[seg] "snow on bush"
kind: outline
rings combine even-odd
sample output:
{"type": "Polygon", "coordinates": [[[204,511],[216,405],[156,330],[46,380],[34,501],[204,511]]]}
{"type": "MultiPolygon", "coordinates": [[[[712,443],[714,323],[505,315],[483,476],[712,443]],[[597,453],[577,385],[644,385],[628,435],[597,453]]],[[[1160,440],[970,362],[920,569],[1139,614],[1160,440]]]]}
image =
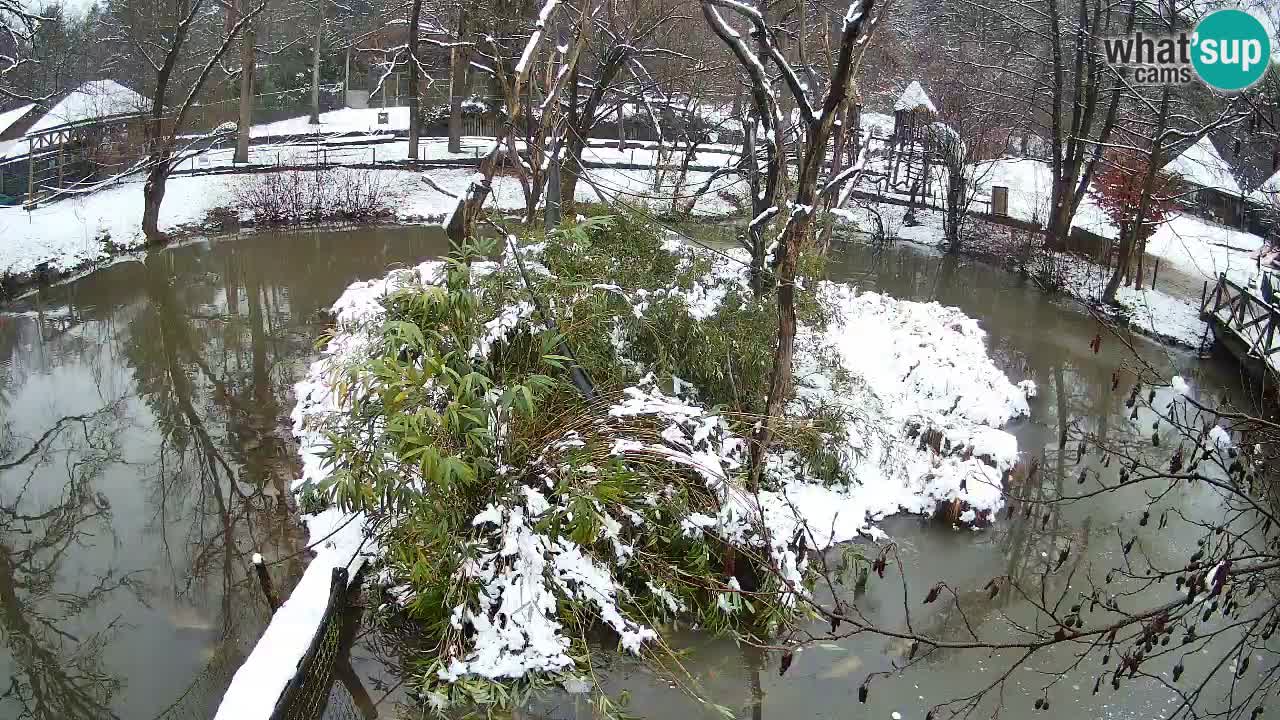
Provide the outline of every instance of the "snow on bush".
{"type": "MultiPolygon", "coordinates": [[[[496,497],[470,518],[452,581],[464,589],[448,605],[448,650],[424,688],[434,705],[449,704],[446,688],[471,678],[499,680],[571,674],[576,669],[570,631],[562,622],[567,602],[616,632],[622,650],[638,653],[658,637],[653,618],[682,616],[704,601],[702,612],[730,617],[744,602],[735,576],[712,582],[721,589],[710,599],[651,573],[652,557],[689,541],[711,548],[730,546],[766,558],[777,579],[770,587],[781,612],[795,612],[809,582],[807,552],[863,536],[884,537],[875,522],[896,512],[933,513],[944,501],[965,507],[964,521],[982,524],[1001,506],[1001,479],[1017,459],[1017,442],[1001,426],[1030,412],[1026,401],[1035,388],[1011,383],[987,355],[985,334],[972,317],[936,303],[907,302],[825,281],[813,288],[827,321],[802,326],[798,341],[795,396],[787,415],[821,420],[821,466],[797,447],[771,449],[761,488],[749,491],[744,479],[750,425],[702,404],[700,388],[646,364],[638,351],[642,328],[675,302],[693,323],[718,324],[730,301],[748,296],[741,257],[703,254],[668,238],[654,247],[655,264],[701,273],[691,282],[655,288],[621,287],[631,279],[625,267],[614,268],[608,282],[578,284],[575,296],[593,310],[619,302],[607,342],[630,379],[587,425],[542,439],[542,450],[522,468],[498,464],[496,477],[518,490],[496,497]],[[578,493],[573,483],[604,483],[621,468],[643,479],[641,496],[618,495],[612,503],[578,493]],[[585,513],[599,517],[586,533],[555,529],[585,513]],[[651,486],[654,469],[664,466],[685,479],[651,486]]],[[[294,420],[304,456],[300,489],[322,487],[334,472],[329,455],[335,430],[377,441],[380,424],[343,425],[357,398],[377,391],[379,381],[364,363],[382,344],[388,296],[400,289],[437,287],[447,276],[444,263],[432,262],[349,287],[333,307],[336,331],[298,388],[294,420]]],[[[498,357],[514,335],[544,331],[532,306],[509,298],[494,308],[468,355],[498,357]]],[[[538,276],[554,279],[548,252],[577,252],[550,243],[521,251],[538,276]]],[[[508,252],[502,263],[473,263],[471,280],[513,272],[508,252]]],[[[501,443],[509,443],[513,420],[495,412],[489,421],[501,443]]],[[[388,578],[400,603],[415,602],[403,578],[388,578]]]]}

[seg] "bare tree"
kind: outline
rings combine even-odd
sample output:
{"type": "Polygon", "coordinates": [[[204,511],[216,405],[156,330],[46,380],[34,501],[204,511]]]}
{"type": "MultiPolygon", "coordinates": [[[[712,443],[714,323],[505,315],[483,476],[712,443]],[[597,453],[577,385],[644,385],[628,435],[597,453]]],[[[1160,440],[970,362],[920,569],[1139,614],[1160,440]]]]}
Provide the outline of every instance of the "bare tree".
{"type": "Polygon", "coordinates": [[[943,182],[943,230],[948,252],[958,252],[963,248],[964,229],[970,218],[970,211],[979,187],[992,170],[993,164],[978,162],[985,158],[996,133],[989,113],[962,93],[956,97],[944,92],[940,101],[939,121],[931,125],[927,132],[927,142],[940,161],[940,170],[943,182]]]}
{"type": "Polygon", "coordinates": [[[603,20],[593,19],[594,27],[584,33],[587,40],[586,52],[596,60],[589,84],[584,82],[582,63],[575,63],[569,72],[565,132],[560,181],[560,198],[566,212],[571,212],[577,185],[581,172],[582,155],[588,138],[599,122],[612,113],[606,102],[609,95],[629,77],[625,71],[631,63],[643,63],[644,59],[665,51],[653,41],[669,24],[681,16],[675,6],[631,3],[624,7],[620,0],[606,0],[606,14],[603,20]],[[584,100],[581,95],[585,84],[589,89],[584,100]]]}
{"type": "Polygon", "coordinates": [[[471,0],[463,0],[457,6],[457,20],[454,45],[450,49],[450,102],[448,128],[448,152],[453,153],[461,153],[462,107],[466,91],[470,48],[466,41],[469,33],[468,18],[474,12],[471,7],[471,0]]]}
{"type": "MultiPolygon", "coordinates": [[[[256,35],[253,23],[249,23],[243,30],[240,42],[239,119],[237,130],[237,143],[234,158],[235,162],[245,163],[249,162],[249,150],[253,120],[253,112],[256,78],[256,35]]],[[[237,16],[250,10],[252,0],[238,0],[235,4],[228,7],[227,13],[232,13],[233,7],[237,16]]]]}
{"type": "Polygon", "coordinates": [[[33,101],[40,99],[38,94],[31,92],[24,77],[33,63],[32,52],[36,34],[42,23],[53,20],[37,13],[26,3],[19,0],[2,0],[0,4],[0,34],[3,38],[5,50],[0,56],[0,97],[33,101]]]}
{"type": "MultiPolygon", "coordinates": [[[[819,185],[819,171],[827,165],[827,153],[834,123],[848,96],[849,79],[854,67],[855,47],[871,23],[872,0],[851,3],[843,19],[836,59],[822,99],[816,108],[810,99],[810,85],[804,83],[772,39],[765,17],[756,9],[733,0],[702,0],[703,15],[717,36],[730,47],[748,79],[759,117],[772,119],[776,141],[781,115],[761,62],[742,37],[719,13],[723,7],[748,21],[765,52],[780,69],[786,89],[798,107],[805,142],[794,191],[780,235],[773,265],[777,280],[778,327],[765,416],[753,440],[751,458],[752,485],[758,484],[763,469],[764,457],[791,390],[796,322],[795,296],[797,267],[801,248],[812,244],[812,221],[824,195],[837,189],[862,169],[861,163],[819,185]]],[[[774,152],[771,172],[780,173],[780,152],[774,152]]],[[[751,226],[762,226],[768,218],[757,216],[751,226]]],[[[776,185],[777,177],[767,181],[776,185]]],[[[783,210],[775,207],[771,215],[783,210]]]]}
{"type": "Polygon", "coordinates": [[[153,4],[132,0],[125,0],[112,7],[107,23],[114,41],[118,42],[131,61],[140,62],[152,71],[150,107],[146,119],[147,178],[144,185],[143,231],[149,242],[158,242],[165,237],[159,226],[159,215],[169,176],[181,155],[180,143],[192,108],[200,96],[210,76],[242,32],[266,7],[266,0],[260,0],[239,15],[233,23],[219,22],[213,5],[207,0],[153,4]]]}
{"type": "MultiPolygon", "coordinates": [[[[314,125],[320,125],[320,67],[325,27],[325,14],[326,0],[315,0],[315,24],[312,42],[310,107],[309,124],[314,125]]],[[[420,7],[420,2],[416,2],[416,7],[420,7]]]]}
{"type": "MultiPolygon", "coordinates": [[[[530,150],[531,165],[524,163],[519,157],[516,124],[523,116],[526,120],[531,116],[524,104],[531,72],[551,27],[550,23],[559,4],[558,0],[547,0],[540,11],[532,30],[510,72],[503,69],[503,53],[495,41],[492,71],[502,84],[506,95],[508,117],[506,125],[479,166],[477,175],[444,224],[451,246],[458,247],[474,236],[475,228],[492,188],[492,181],[504,153],[521,174],[527,200],[535,186],[529,181],[533,166],[542,166],[543,158],[530,150]]],[[[558,66],[548,65],[549,82],[541,112],[545,114],[558,95],[563,79],[577,60],[582,48],[582,29],[586,27],[589,17],[589,4],[584,1],[576,27],[572,48],[558,66]]],[[[530,215],[536,205],[535,199],[529,209],[530,215]]]]}

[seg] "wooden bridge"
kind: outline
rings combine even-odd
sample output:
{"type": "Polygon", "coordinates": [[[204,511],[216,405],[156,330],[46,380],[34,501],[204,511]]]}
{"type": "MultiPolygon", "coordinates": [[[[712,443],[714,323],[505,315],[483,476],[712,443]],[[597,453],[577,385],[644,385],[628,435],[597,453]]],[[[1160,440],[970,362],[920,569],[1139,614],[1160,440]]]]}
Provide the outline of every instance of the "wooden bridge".
{"type": "Polygon", "coordinates": [[[1280,310],[1249,289],[1229,280],[1224,274],[1219,276],[1215,286],[1211,291],[1206,280],[1202,294],[1200,316],[1213,332],[1217,343],[1237,358],[1245,368],[1266,384],[1266,375],[1273,375],[1273,382],[1280,369],[1280,337],[1276,331],[1280,321],[1280,310]]]}

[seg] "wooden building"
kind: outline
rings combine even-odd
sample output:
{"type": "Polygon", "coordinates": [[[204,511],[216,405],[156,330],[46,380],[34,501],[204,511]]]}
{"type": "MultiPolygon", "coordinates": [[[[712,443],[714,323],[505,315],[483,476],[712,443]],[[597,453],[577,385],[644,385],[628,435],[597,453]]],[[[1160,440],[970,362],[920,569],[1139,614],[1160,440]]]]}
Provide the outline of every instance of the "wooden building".
{"type": "Polygon", "coordinates": [[[144,116],[150,102],[141,95],[111,80],[86,82],[43,103],[21,106],[0,114],[0,204],[30,203],[61,190],[88,184],[128,169],[144,154],[144,116]]]}
{"type": "Polygon", "coordinates": [[[1181,197],[1181,204],[1187,213],[1234,227],[1241,227],[1244,219],[1244,193],[1235,178],[1231,165],[1225,161],[1210,138],[1206,136],[1186,148],[1164,167],[1164,171],[1181,178],[1186,187],[1181,197]]]}

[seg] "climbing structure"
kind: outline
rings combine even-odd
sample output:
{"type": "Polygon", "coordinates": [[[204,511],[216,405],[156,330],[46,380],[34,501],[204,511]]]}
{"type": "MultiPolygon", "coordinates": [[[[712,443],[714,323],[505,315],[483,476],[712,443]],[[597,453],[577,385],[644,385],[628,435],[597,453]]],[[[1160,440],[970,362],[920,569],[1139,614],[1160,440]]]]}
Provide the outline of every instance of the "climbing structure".
{"type": "Polygon", "coordinates": [[[894,105],[894,130],[887,147],[888,180],[891,190],[913,196],[927,197],[929,193],[930,168],[934,161],[930,137],[930,128],[937,120],[937,110],[918,81],[911,81],[894,105]]]}

